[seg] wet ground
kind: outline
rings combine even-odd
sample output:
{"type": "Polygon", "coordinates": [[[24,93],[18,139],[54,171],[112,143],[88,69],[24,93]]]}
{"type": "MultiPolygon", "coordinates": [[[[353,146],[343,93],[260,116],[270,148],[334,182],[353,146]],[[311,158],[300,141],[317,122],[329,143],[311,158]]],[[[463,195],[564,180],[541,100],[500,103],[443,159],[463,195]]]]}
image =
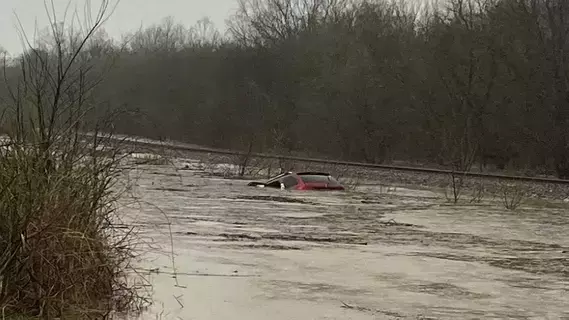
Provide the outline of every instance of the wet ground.
{"type": "Polygon", "coordinates": [[[506,210],[499,200],[486,200],[479,204],[448,205],[444,195],[427,190],[414,190],[410,187],[364,186],[349,192],[296,192],[246,187],[246,181],[213,177],[197,164],[188,166],[189,170],[174,170],[179,164],[140,165],[129,173],[132,197],[126,198],[122,210],[130,223],[137,225],[141,241],[141,272],[153,286],[154,305],[144,314],[144,319],[496,319],[569,319],[569,210],[562,202],[545,208],[542,203],[527,204],[514,211],[506,210]]]}

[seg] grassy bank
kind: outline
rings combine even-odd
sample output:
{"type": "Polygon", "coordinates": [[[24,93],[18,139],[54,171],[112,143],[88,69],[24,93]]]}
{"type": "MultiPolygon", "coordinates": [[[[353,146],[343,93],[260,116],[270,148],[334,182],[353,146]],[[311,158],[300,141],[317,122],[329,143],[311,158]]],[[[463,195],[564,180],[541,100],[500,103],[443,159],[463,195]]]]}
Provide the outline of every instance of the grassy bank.
{"type": "MultiPolygon", "coordinates": [[[[103,103],[93,95],[93,89],[104,80],[104,70],[97,68],[105,57],[95,57],[90,53],[97,45],[92,39],[114,8],[112,1],[102,0],[97,8],[84,7],[85,17],[81,22],[75,14],[69,21],[61,22],[53,7],[45,5],[50,24],[37,40],[21,36],[26,50],[17,60],[3,62],[18,73],[7,85],[9,94],[0,98],[1,111],[0,126],[8,137],[0,151],[0,318],[26,318],[103,319],[130,312],[139,308],[143,300],[132,278],[130,262],[133,257],[131,230],[116,227],[116,201],[119,196],[114,185],[117,181],[121,150],[109,137],[94,136],[88,140],[79,138],[81,132],[102,129],[108,132],[112,126],[112,115],[103,115],[103,103]]],[[[4,80],[8,78],[4,67],[4,80]]]]}
{"type": "Polygon", "coordinates": [[[97,156],[93,147],[83,147],[84,143],[61,140],[54,143],[48,152],[37,144],[14,143],[0,153],[0,275],[1,279],[0,304],[4,316],[13,314],[51,318],[76,316],[80,318],[92,317],[100,319],[108,316],[114,312],[129,312],[139,304],[136,287],[129,285],[128,276],[129,262],[132,255],[128,230],[113,228],[116,194],[110,190],[115,182],[118,159],[115,155],[105,157],[97,156]]]}

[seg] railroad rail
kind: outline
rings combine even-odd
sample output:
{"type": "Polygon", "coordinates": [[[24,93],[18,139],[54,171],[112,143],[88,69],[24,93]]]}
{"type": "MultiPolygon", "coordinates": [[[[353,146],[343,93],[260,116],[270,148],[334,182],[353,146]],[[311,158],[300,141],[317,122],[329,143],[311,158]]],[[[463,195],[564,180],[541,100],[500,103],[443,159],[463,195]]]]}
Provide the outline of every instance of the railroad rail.
{"type": "MultiPolygon", "coordinates": [[[[407,166],[378,164],[348,161],[322,159],[305,157],[291,156],[262,153],[250,153],[238,151],[205,147],[177,142],[169,142],[154,140],[143,138],[136,138],[124,136],[117,136],[110,139],[120,142],[125,142],[137,146],[149,148],[158,148],[171,150],[234,156],[246,156],[264,159],[286,160],[304,162],[323,164],[347,166],[371,169],[388,170],[410,172],[440,174],[448,175],[453,174],[458,176],[488,178],[517,181],[559,184],[569,184],[569,180],[543,177],[534,177],[510,175],[475,172],[459,172],[450,170],[407,166]]],[[[83,135],[92,137],[92,134],[87,133],[83,135]]]]}

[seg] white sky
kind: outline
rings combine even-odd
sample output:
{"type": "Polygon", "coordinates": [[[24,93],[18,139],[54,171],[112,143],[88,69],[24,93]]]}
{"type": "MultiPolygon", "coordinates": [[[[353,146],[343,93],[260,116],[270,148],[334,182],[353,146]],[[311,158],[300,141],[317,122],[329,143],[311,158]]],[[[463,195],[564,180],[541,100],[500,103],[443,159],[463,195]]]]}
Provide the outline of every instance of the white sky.
{"type": "MultiPolygon", "coordinates": [[[[118,38],[124,33],[136,30],[141,26],[146,26],[158,22],[168,16],[172,16],[175,21],[190,26],[203,17],[209,17],[215,24],[218,29],[225,30],[225,21],[234,11],[237,5],[237,0],[120,0],[113,15],[104,26],[105,31],[112,37],[118,38]]],[[[44,2],[53,2],[61,18],[66,7],[70,3],[71,12],[76,7],[82,19],[86,0],[0,0],[1,5],[0,14],[0,46],[12,54],[21,52],[22,47],[18,32],[16,15],[18,17],[27,35],[32,37],[36,24],[41,29],[48,25],[44,2]]],[[[102,0],[90,0],[94,12],[99,6],[102,0]]]]}

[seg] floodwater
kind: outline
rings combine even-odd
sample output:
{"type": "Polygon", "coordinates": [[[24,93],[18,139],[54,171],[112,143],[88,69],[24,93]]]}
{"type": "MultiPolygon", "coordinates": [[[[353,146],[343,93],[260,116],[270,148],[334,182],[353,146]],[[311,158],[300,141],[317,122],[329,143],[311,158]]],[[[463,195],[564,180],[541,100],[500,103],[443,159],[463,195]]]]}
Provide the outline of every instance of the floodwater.
{"type": "Polygon", "coordinates": [[[129,175],[131,196],[126,198],[122,212],[130,223],[138,227],[141,244],[140,272],[152,285],[153,304],[141,319],[270,319],[281,320],[328,319],[569,319],[569,213],[562,206],[552,209],[524,206],[516,211],[505,210],[499,201],[486,201],[479,204],[449,205],[443,195],[426,190],[397,187],[367,187],[348,192],[299,192],[247,187],[245,181],[214,177],[193,162],[183,170],[175,170],[175,165],[139,165],[129,175]]]}

